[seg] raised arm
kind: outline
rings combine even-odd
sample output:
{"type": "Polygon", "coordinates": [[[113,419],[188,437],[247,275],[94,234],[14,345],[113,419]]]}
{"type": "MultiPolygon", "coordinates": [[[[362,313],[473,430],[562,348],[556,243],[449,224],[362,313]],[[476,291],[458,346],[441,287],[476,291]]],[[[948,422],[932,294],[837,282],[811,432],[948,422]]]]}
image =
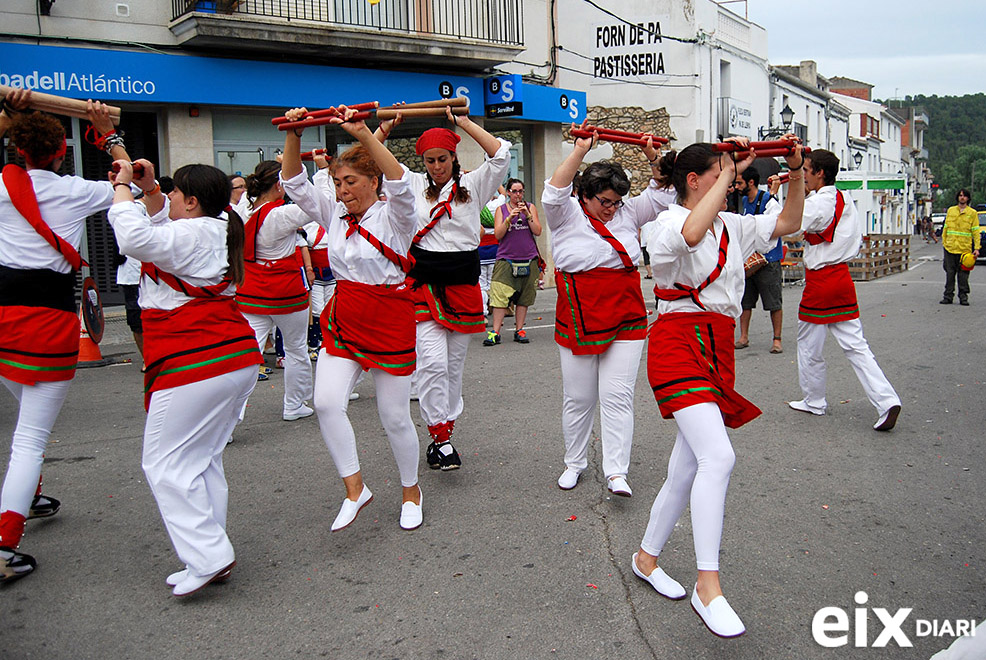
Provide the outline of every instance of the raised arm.
{"type": "MultiPolygon", "coordinates": [[[[594,133],[592,138],[576,138],[573,150],[569,155],[558,167],[549,180],[550,185],[559,188],[565,188],[571,184],[580,166],[589,150],[593,147],[598,138],[598,134],[594,133]]],[[[573,123],[571,128],[578,128],[573,123]]],[[[584,127],[586,122],[581,125],[584,127]]]]}
{"type": "MultiPolygon", "coordinates": [[[[771,237],[776,238],[794,233],[800,230],[803,218],[805,195],[805,187],[803,183],[804,171],[803,173],[804,160],[803,147],[799,142],[795,147],[791,155],[786,157],[786,161],[790,170],[790,181],[784,205],[777,219],[776,225],[771,237]]],[[[793,134],[785,135],[785,139],[798,139],[793,134]]]]}
{"type": "Polygon", "coordinates": [[[452,114],[451,107],[446,107],[446,115],[453,124],[463,129],[486,153],[491,159],[495,156],[500,146],[499,140],[486,131],[484,128],[475,123],[467,116],[457,116],[452,114]]]}
{"type": "Polygon", "coordinates": [[[338,124],[348,133],[355,138],[365,147],[384,175],[388,180],[398,180],[403,177],[404,171],[399,162],[384,144],[377,139],[362,120],[356,121],[350,121],[351,117],[356,114],[355,110],[340,106],[344,113],[344,118],[333,118],[332,123],[338,124]]]}
{"type": "MultiPolygon", "coordinates": [[[[305,171],[302,163],[300,154],[301,138],[304,129],[285,130],[285,144],[281,160],[281,179],[286,180],[290,179],[305,171]]],[[[285,112],[285,116],[291,121],[299,121],[307,112],[307,108],[294,108],[285,112]]]]}

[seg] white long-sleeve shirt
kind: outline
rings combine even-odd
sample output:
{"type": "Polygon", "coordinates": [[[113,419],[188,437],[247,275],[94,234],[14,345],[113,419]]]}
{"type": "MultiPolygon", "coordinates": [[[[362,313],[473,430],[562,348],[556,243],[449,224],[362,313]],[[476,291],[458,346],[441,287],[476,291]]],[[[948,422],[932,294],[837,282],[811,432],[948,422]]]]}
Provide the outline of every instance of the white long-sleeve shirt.
{"type": "MultiPolygon", "coordinates": [[[[509,170],[511,159],[510,151],[511,143],[500,139],[500,145],[495,155],[491,158],[487,155],[484,163],[477,168],[460,176],[461,185],[469,191],[470,201],[463,203],[452,201],[452,217],[444,216],[439,221],[418,244],[421,249],[437,252],[469,251],[477,249],[480,239],[480,211],[506,177],[509,170]]],[[[409,172],[409,183],[416,200],[417,232],[431,222],[430,211],[435,205],[447,199],[455,179],[450,179],[441,190],[438,199],[432,201],[425,198],[428,182],[426,175],[409,172]]]]}
{"type": "MultiPolygon", "coordinates": [[[[311,222],[311,218],[296,204],[285,204],[271,210],[267,215],[257,235],[256,250],[256,261],[264,261],[280,259],[293,255],[298,244],[297,235],[298,229],[311,222]]],[[[264,203],[252,209],[249,216],[243,218],[244,225],[253,214],[263,209],[269,203],[264,203]]]]}
{"type": "MultiPolygon", "coordinates": [[[[571,196],[572,184],[560,189],[551,185],[550,178],[545,184],[542,197],[545,219],[551,233],[552,254],[556,268],[564,272],[574,273],[587,271],[597,267],[622,268],[623,264],[614,248],[592,227],[576,198],[571,196]]],[[[641,253],[638,232],[641,227],[655,219],[674,202],[675,194],[672,190],[658,188],[657,183],[653,180],[640,196],[624,199],[625,203],[606,224],[606,228],[622,243],[628,255],[635,265],[640,261],[641,253]]]]}
{"type": "Polygon", "coordinates": [[[836,203],[836,194],[841,194],[845,203],[842,216],[836,228],[832,242],[810,245],[805,240],[803,258],[805,267],[812,270],[849,261],[857,255],[862,243],[863,226],[861,218],[850,195],[846,193],[839,193],[835,186],[824,186],[805,197],[802,228],[806,232],[820,232],[826,229],[834,219],[836,203]]]}
{"type": "MultiPolygon", "coordinates": [[[[47,170],[33,169],[28,171],[38,202],[42,217],[55,234],[78,250],[85,230],[87,217],[110,207],[113,199],[113,188],[109,181],[89,181],[77,176],[62,176],[47,170]]],[[[0,179],[0,265],[21,269],[48,269],[61,273],[70,273],[72,268],[63,256],[42,238],[12,204],[6,188],[0,179]]]]}
{"type": "MultiPolygon", "coordinates": [[[[121,253],[144,262],[148,262],[194,286],[207,286],[217,284],[225,277],[228,268],[227,247],[227,221],[223,218],[204,217],[182,219],[171,221],[168,217],[169,203],[153,217],[149,217],[143,205],[135,202],[120,202],[110,208],[108,218],[114,229],[121,253]]],[[[142,309],[172,310],[195,299],[177,291],[163,281],[156,282],[147,276],[141,276],[139,303],[142,309]]],[[[235,292],[235,285],[231,284],[221,295],[233,296],[235,292]]]]}
{"type": "MultiPolygon", "coordinates": [[[[327,229],[329,258],[335,278],[375,285],[393,285],[402,283],[407,276],[357,232],[346,238],[348,222],[342,218],[349,213],[346,205],[336,199],[334,187],[315,186],[309,179],[304,171],[282,183],[286,191],[300,208],[313,220],[327,229]]],[[[394,181],[384,177],[382,185],[387,201],[376,201],[365,213],[359,224],[384,244],[403,255],[407,253],[415,228],[416,216],[414,195],[409,185],[411,173],[405,169],[401,179],[394,181]]]]}
{"type": "MultiPolygon", "coordinates": [[[[690,210],[674,203],[669,209],[660,214],[656,225],[647,242],[656,286],[665,289],[674,289],[677,282],[690,287],[697,287],[716,269],[719,257],[719,246],[724,226],[728,232],[729,240],[724,270],[715,281],[698,294],[706,311],[719,313],[734,318],[740,316],[742,297],[745,283],[744,262],[755,251],[765,252],[773,246],[777,239],[770,239],[777,222],[777,214],[767,214],[754,216],[720,212],[712,227],[696,246],[688,246],[681,232],[686,219],[690,210]]],[[[658,314],[678,312],[703,312],[689,297],[673,301],[658,300],[658,314]]]]}

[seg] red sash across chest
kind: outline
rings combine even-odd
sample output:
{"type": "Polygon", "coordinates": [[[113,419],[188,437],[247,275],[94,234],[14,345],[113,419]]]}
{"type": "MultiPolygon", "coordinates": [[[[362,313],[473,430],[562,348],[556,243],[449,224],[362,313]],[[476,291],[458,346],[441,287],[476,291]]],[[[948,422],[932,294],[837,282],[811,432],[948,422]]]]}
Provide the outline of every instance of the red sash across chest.
{"type": "Polygon", "coordinates": [[[145,410],[149,404],[152,392],[200,381],[263,363],[255,335],[230,295],[206,298],[197,298],[173,310],[143,309],[141,316],[144,338],[145,384],[145,410]]]}
{"type": "Polygon", "coordinates": [[[328,354],[356,361],[366,370],[374,368],[399,376],[410,375],[415,370],[416,350],[416,336],[413,306],[409,292],[405,285],[392,286],[370,285],[341,279],[336,281],[336,289],[327,309],[321,316],[321,326],[324,338],[323,347],[328,354]]]}
{"type": "Polygon", "coordinates": [[[576,355],[599,354],[605,352],[614,340],[641,340],[646,337],[647,327],[646,309],[640,286],[640,276],[638,270],[628,271],[622,269],[597,268],[580,273],[567,273],[556,270],[557,298],[556,309],[555,342],[569,349],[576,355]]]}
{"type": "Polygon", "coordinates": [[[67,311],[42,307],[13,306],[0,306],[0,375],[13,381],[31,386],[39,382],[50,382],[70,380],[74,377],[79,355],[80,321],[77,315],[67,311]]]}
{"type": "Polygon", "coordinates": [[[860,318],[855,288],[846,262],[817,269],[806,269],[806,282],[799,308],[799,320],[809,323],[820,324],[828,324],[860,318]]]}
{"type": "MultiPolygon", "coordinates": [[[[485,331],[485,320],[481,290],[478,283],[472,284],[451,285],[443,287],[444,301],[440,300],[432,285],[424,284],[411,291],[414,307],[414,317],[417,322],[434,321],[451,331],[467,334],[477,333],[485,331]]],[[[415,280],[408,278],[408,285],[412,286],[415,280]]]]}
{"type": "Polygon", "coordinates": [[[723,416],[725,425],[731,428],[738,428],[761,414],[760,409],[735,391],[734,334],[735,321],[715,312],[662,314],[650,328],[648,350],[648,378],[663,417],[671,418],[674,412],[699,403],[710,402],[717,404],[723,416]]]}
{"type": "Polygon", "coordinates": [[[299,261],[294,254],[279,259],[262,262],[256,259],[256,243],[259,232],[268,214],[275,209],[283,205],[283,201],[279,200],[264,205],[254,213],[244,227],[245,233],[244,255],[246,276],[242,285],[237,288],[236,299],[243,313],[259,315],[282,315],[304,310],[308,307],[308,293],[305,287],[299,267],[299,261]]]}

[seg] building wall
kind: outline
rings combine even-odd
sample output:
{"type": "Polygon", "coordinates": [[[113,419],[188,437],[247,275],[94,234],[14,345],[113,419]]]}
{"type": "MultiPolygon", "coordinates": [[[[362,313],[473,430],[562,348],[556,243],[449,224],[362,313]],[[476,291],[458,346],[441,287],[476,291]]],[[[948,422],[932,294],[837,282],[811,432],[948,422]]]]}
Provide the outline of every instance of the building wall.
{"type": "Polygon", "coordinates": [[[174,45],[178,42],[168,28],[171,17],[171,2],[167,0],[61,0],[52,5],[49,16],[37,16],[37,0],[4,0],[4,31],[26,35],[56,36],[91,41],[104,41],[144,43],[158,45],[174,45]]]}

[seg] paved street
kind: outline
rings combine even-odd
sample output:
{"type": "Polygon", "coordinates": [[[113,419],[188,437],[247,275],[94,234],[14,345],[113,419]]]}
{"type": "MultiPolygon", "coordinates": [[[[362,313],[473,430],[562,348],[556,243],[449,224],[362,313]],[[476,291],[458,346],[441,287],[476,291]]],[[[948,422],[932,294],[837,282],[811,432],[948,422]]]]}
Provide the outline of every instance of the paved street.
{"type": "MultiPolygon", "coordinates": [[[[562,465],[560,368],[552,333],[554,291],[541,292],[529,318],[531,345],[514,344],[509,321],[503,345],[486,349],[476,335],[468,357],[465,412],[456,426],[456,442],[465,466],[442,474],[423,466],[427,431],[411,403],[421,442],[425,525],[410,533],[398,528],[400,489],[396,467],[376,413],[372,379],[357,386],[362,398],[349,406],[366,481],[376,497],[351,528],[332,535],[328,528],[345,493],[313,419],[281,422],[282,372],[259,384],[224,461],[230,486],[229,532],[239,561],[229,582],[182,601],[171,597],[163,578],[179,567],[140,467],[143,416],[139,362],[79,371],[52,437],[44,472],[46,491],[64,502],[59,516],[30,522],[21,547],[40,561],[36,574],[0,589],[4,609],[0,659],[435,658],[731,658],[927,658],[953,640],[914,636],[914,619],[986,619],[984,391],[986,266],[972,272],[972,307],[942,306],[941,247],[913,242],[911,271],[857,286],[865,335],[904,404],[896,430],[883,435],[870,430],[876,415],[839,348],[827,341],[829,414],[814,418],[788,409],[784,402],[799,397],[796,362],[797,286],[785,288],[784,354],[769,355],[770,333],[766,312],[753,316],[750,348],[737,353],[738,390],[764,409],[763,416],[731,434],[738,458],[729,491],[721,560],[725,593],[749,629],[745,638],[721,641],[706,630],[687,602],[666,601],[631,573],[629,561],[642,536],[651,504],[664,478],[676,425],[661,418],[640,368],[630,499],[610,497],[603,484],[598,437],[592,444],[589,469],[576,489],[565,493],[554,485],[562,465]],[[825,605],[854,609],[853,593],[867,592],[869,608],[914,608],[904,628],[915,648],[856,649],[823,649],[812,640],[811,617],[825,605]]],[[[691,589],[696,571],[690,521],[686,513],[660,559],[664,569],[691,589]]],[[[14,399],[0,394],[0,435],[9,439],[16,418],[14,399]]],[[[102,345],[103,356],[134,357],[132,344],[102,345]]],[[[869,642],[883,629],[870,613],[869,642]]]]}

